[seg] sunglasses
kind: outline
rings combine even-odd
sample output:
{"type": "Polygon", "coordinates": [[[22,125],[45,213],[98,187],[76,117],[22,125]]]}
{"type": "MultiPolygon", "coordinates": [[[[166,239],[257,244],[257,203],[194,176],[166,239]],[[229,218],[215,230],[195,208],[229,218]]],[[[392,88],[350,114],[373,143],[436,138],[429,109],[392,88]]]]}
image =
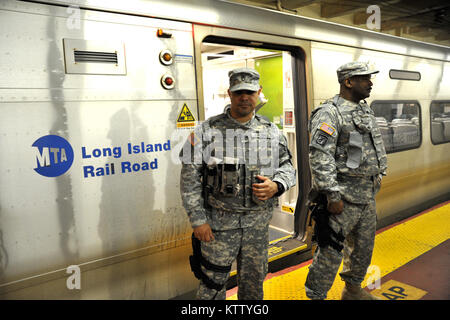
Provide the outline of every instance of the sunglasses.
{"type": "Polygon", "coordinates": [[[232,94],[239,95],[245,94],[248,95],[254,95],[252,94],[256,93],[256,91],[246,90],[238,90],[231,93],[234,93],[232,94]]]}

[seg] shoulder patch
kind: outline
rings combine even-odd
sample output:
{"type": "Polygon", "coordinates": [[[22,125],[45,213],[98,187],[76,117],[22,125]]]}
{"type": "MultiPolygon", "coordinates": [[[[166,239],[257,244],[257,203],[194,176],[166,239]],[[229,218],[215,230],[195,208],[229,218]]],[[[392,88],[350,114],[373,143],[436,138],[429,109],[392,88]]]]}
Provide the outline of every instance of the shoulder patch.
{"type": "Polygon", "coordinates": [[[336,129],[324,122],[322,122],[319,127],[319,129],[331,136],[335,133],[336,129]]]}
{"type": "Polygon", "coordinates": [[[327,143],[328,139],[328,137],[327,136],[323,134],[319,134],[316,139],[316,141],[315,141],[318,145],[323,146],[327,143]]]}

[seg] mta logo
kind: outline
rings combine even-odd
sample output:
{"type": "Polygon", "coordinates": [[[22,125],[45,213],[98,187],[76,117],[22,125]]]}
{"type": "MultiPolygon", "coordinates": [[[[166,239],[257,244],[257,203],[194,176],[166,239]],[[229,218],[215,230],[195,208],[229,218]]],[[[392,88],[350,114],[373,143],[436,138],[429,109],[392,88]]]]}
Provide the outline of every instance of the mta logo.
{"type": "Polygon", "coordinates": [[[42,176],[51,177],[56,177],[61,175],[68,171],[72,164],[74,159],[74,152],[69,142],[60,136],[52,135],[47,135],[36,140],[32,145],[35,149],[36,163],[34,170],[42,176]]]}

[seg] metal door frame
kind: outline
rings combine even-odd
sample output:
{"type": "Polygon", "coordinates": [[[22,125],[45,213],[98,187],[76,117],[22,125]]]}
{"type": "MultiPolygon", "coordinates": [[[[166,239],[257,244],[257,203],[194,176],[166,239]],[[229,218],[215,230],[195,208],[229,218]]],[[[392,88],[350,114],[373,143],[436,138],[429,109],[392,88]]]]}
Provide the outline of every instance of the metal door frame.
{"type": "Polygon", "coordinates": [[[287,51],[291,52],[293,58],[292,77],[294,92],[294,107],[296,131],[298,187],[298,198],[295,211],[295,219],[294,224],[295,236],[300,240],[307,239],[308,211],[306,204],[307,196],[311,183],[311,178],[309,166],[309,142],[308,119],[313,101],[311,61],[311,46],[309,41],[232,29],[193,24],[194,44],[194,51],[195,55],[198,104],[198,114],[200,120],[204,120],[205,114],[203,94],[203,77],[201,57],[201,44],[208,36],[208,41],[215,39],[217,43],[249,47],[273,49],[287,51]]]}

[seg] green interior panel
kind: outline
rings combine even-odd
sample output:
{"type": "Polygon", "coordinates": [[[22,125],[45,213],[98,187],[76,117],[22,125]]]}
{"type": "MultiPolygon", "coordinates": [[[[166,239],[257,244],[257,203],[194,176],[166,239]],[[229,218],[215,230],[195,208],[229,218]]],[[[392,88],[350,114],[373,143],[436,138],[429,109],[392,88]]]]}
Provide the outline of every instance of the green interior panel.
{"type": "Polygon", "coordinates": [[[263,92],[265,96],[269,101],[258,111],[258,114],[265,116],[272,122],[276,123],[281,130],[282,127],[279,120],[283,113],[283,89],[282,56],[275,56],[277,57],[262,58],[255,61],[255,69],[261,74],[260,83],[263,88],[263,92]]]}

